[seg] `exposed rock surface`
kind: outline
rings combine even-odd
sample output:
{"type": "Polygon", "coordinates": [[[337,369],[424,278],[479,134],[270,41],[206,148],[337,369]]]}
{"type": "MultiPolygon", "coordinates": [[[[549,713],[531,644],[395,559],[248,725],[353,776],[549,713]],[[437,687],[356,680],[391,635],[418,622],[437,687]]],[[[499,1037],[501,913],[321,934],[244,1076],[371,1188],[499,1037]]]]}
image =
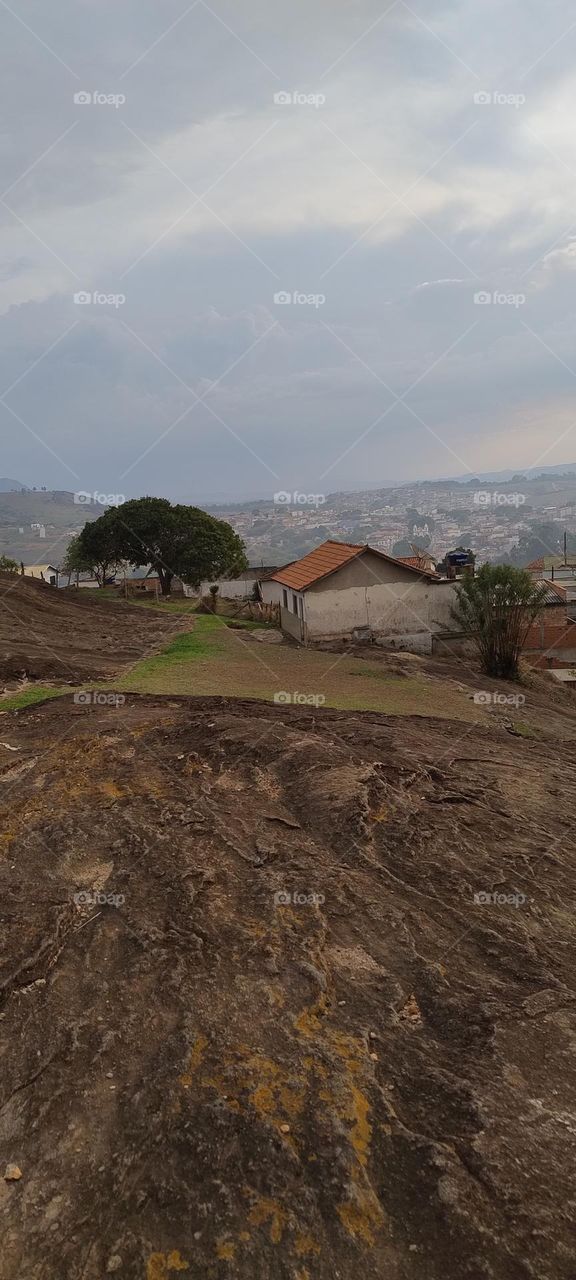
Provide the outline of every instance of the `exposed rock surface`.
{"type": "Polygon", "coordinates": [[[19,748],[1,772],[0,1162],[23,1171],[18,1181],[0,1180],[0,1280],[101,1280],[109,1273],[126,1280],[223,1280],[573,1280],[576,1141],[575,871],[573,835],[576,746],[513,738],[505,729],[240,702],[139,697],[118,708],[51,702],[10,717],[10,741],[19,748]]]}

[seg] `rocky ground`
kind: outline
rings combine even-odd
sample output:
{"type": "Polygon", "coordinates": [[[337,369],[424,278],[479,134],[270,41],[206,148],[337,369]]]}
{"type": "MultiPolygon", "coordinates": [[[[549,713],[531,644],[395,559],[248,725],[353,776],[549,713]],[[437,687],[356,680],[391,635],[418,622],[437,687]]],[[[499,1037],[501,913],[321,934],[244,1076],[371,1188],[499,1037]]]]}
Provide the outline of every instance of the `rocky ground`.
{"type": "Polygon", "coordinates": [[[100,1280],[111,1274],[126,1280],[225,1280],[572,1280],[576,1129],[575,879],[573,834],[576,745],[551,734],[525,740],[501,726],[226,701],[132,696],[121,705],[75,705],[70,697],[6,715],[1,719],[0,1005],[0,1280],[100,1280]]]}

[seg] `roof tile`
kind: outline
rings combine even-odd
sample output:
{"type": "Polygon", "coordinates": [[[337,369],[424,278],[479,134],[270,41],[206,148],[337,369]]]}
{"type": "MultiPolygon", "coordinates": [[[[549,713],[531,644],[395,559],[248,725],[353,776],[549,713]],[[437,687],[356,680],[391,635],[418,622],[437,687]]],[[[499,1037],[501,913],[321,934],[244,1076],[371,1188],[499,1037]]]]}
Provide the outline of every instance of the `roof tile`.
{"type": "Polygon", "coordinates": [[[333,572],[365,551],[365,545],[343,543],[333,540],[328,540],[301,559],[279,570],[273,576],[273,580],[298,591],[305,589],[315,582],[333,572]]]}
{"type": "Polygon", "coordinates": [[[366,552],[370,553],[390,563],[398,565],[410,572],[431,580],[439,580],[438,575],[425,569],[420,565],[410,563],[409,558],[403,562],[367,544],[351,544],[329,539],[299,560],[280,569],[271,576],[271,580],[276,581],[295,591],[305,590],[317,582],[366,552]]]}

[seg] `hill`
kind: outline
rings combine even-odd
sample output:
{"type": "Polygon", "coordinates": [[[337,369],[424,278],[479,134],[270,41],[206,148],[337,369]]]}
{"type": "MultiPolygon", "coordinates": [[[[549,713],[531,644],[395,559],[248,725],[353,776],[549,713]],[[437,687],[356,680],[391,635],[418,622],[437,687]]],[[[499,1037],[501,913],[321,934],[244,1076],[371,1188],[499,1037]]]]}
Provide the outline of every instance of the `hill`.
{"type": "Polygon", "coordinates": [[[85,505],[75,503],[73,492],[28,490],[27,492],[0,492],[0,553],[25,564],[44,563],[51,560],[58,565],[63,558],[69,539],[82,529],[87,520],[93,520],[103,513],[103,507],[93,503],[85,505]],[[32,525],[44,525],[45,537],[40,538],[39,529],[33,529],[32,525]]]}
{"type": "Polygon", "coordinates": [[[3,858],[0,864],[3,1057],[0,1081],[0,1156],[15,1168],[0,1185],[1,1280],[99,1280],[112,1273],[129,1280],[224,1280],[358,1280],[571,1280],[573,1269],[571,1192],[576,1168],[576,1102],[572,823],[576,744],[512,736],[506,727],[234,701],[129,695],[122,706],[76,706],[69,697],[3,717],[0,780],[3,858]]]}
{"type": "Polygon", "coordinates": [[[103,601],[92,591],[58,590],[28,577],[0,572],[0,681],[24,678],[30,681],[49,679],[65,684],[109,677],[153,648],[174,628],[174,619],[133,606],[103,601]]]}

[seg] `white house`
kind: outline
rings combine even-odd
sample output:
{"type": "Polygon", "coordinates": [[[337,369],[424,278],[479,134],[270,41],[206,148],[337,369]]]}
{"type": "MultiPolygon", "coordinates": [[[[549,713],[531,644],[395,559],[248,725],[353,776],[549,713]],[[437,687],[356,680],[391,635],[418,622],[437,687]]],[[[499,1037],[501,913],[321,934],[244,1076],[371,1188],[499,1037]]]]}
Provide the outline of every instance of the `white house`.
{"type": "Polygon", "coordinates": [[[451,612],[455,599],[454,585],[427,571],[399,561],[369,546],[328,540],[301,559],[281,568],[260,583],[263,602],[280,604],[281,629],[302,643],[338,638],[371,639],[385,647],[424,652],[432,652],[432,635],[453,630],[451,612]]]}
{"type": "Polygon", "coordinates": [[[25,575],[33,577],[54,586],[58,586],[58,581],[59,571],[57,567],[49,564],[37,564],[25,566],[25,575]]]}

